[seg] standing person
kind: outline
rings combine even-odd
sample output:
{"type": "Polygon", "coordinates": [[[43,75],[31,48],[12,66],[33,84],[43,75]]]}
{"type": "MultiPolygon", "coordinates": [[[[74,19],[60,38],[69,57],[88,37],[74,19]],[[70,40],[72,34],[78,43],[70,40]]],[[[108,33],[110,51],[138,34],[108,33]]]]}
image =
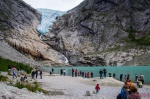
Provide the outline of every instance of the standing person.
{"type": "Polygon", "coordinates": [[[127,80],[127,76],[125,74],[124,79],[125,83],[127,80]]]}
{"type": "Polygon", "coordinates": [[[52,73],[50,70],[50,75],[51,77],[52,73]]]}
{"type": "Polygon", "coordinates": [[[87,78],[89,78],[89,72],[87,72],[87,78]]]}
{"type": "Polygon", "coordinates": [[[64,77],[66,74],[66,72],[64,68],[63,71],[64,77]]]}
{"type": "Polygon", "coordinates": [[[42,70],[40,70],[40,79],[42,79],[42,70]]]}
{"type": "Polygon", "coordinates": [[[114,72],[113,74],[113,78],[116,78],[116,74],[114,72]]]}
{"type": "Polygon", "coordinates": [[[8,66],[8,74],[10,75],[11,70],[11,66],[8,66]]]}
{"type": "Polygon", "coordinates": [[[31,78],[34,79],[34,70],[32,68],[31,73],[31,78]]]}
{"type": "Polygon", "coordinates": [[[123,75],[124,74],[120,74],[120,81],[122,81],[123,75]]]}
{"type": "Polygon", "coordinates": [[[52,67],[52,75],[54,73],[54,69],[52,67]]]}
{"type": "Polygon", "coordinates": [[[111,77],[111,72],[109,72],[109,77],[111,77]]]}
{"type": "Polygon", "coordinates": [[[77,77],[78,70],[76,68],[75,73],[75,77],[77,77]]]}
{"type": "Polygon", "coordinates": [[[72,77],[74,77],[74,69],[72,67],[72,77]]]}
{"type": "Polygon", "coordinates": [[[36,78],[37,79],[38,74],[38,70],[36,68],[35,72],[36,78]]]}
{"type": "Polygon", "coordinates": [[[82,72],[80,70],[80,76],[82,76],[82,72]]]}
{"type": "Polygon", "coordinates": [[[105,68],[103,69],[104,75],[105,79],[106,78],[106,74],[107,72],[105,68]]]}
{"type": "Polygon", "coordinates": [[[100,75],[100,79],[103,79],[102,76],[103,71],[100,69],[99,73],[100,75]]]}
{"type": "Polygon", "coordinates": [[[84,79],[84,72],[82,72],[82,76],[84,79]]]}
{"type": "Polygon", "coordinates": [[[60,72],[61,75],[63,75],[63,69],[61,69],[60,72]]]}
{"type": "Polygon", "coordinates": [[[141,99],[141,97],[139,93],[138,94],[138,90],[137,87],[133,86],[130,87],[130,93],[131,91],[130,95],[127,96],[127,99],[141,99]]]}
{"type": "Polygon", "coordinates": [[[93,72],[91,72],[91,78],[93,78],[93,72]]]}
{"type": "Polygon", "coordinates": [[[137,79],[137,84],[138,88],[142,88],[142,81],[139,80],[141,79],[137,79]]]}
{"type": "Polygon", "coordinates": [[[127,74],[127,79],[130,79],[130,74],[127,74]]]}
{"type": "Polygon", "coordinates": [[[142,81],[142,86],[144,83],[144,75],[140,74],[140,81],[142,81]]]}
{"type": "Polygon", "coordinates": [[[137,73],[136,75],[135,73],[135,83],[137,81],[138,77],[137,73]]]}
{"type": "Polygon", "coordinates": [[[96,84],[95,91],[96,89],[96,94],[98,94],[100,89],[100,88],[99,84],[96,84]]]}

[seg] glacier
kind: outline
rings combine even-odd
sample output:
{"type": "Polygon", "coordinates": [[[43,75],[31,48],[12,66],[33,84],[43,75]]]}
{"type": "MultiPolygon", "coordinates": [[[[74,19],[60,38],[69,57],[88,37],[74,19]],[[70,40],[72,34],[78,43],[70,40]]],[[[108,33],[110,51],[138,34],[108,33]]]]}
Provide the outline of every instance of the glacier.
{"type": "Polygon", "coordinates": [[[40,9],[36,9],[42,14],[42,19],[40,25],[38,25],[37,30],[40,34],[40,37],[45,34],[45,33],[49,31],[50,27],[56,19],[56,17],[61,16],[67,12],[58,11],[56,10],[46,9],[38,8],[40,9]]]}
{"type": "MultiPolygon", "coordinates": [[[[41,13],[42,17],[42,19],[40,25],[38,25],[37,30],[40,34],[40,38],[46,33],[49,31],[50,27],[56,19],[56,17],[62,16],[64,14],[68,12],[64,12],[55,10],[48,9],[38,8],[40,9],[36,9],[41,13]]],[[[60,59],[63,61],[61,62],[68,63],[68,59],[62,54],[62,57],[60,59]]]]}

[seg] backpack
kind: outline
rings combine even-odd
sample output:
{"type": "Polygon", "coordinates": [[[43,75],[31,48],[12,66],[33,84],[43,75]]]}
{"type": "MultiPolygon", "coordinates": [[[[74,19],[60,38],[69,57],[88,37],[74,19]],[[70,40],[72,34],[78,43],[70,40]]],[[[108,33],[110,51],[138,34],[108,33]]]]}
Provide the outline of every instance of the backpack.
{"type": "Polygon", "coordinates": [[[121,99],[121,94],[120,93],[118,94],[116,99],[121,99]]]}

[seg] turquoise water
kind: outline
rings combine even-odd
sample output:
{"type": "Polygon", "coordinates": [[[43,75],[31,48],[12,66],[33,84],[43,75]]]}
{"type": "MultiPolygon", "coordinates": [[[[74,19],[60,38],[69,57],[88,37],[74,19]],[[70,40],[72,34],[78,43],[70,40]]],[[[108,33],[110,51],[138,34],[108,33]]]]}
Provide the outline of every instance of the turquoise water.
{"type": "Polygon", "coordinates": [[[146,83],[150,84],[150,66],[120,66],[118,67],[41,67],[41,69],[47,72],[50,72],[52,68],[54,68],[54,73],[59,74],[60,74],[60,70],[63,69],[67,70],[66,71],[66,75],[71,76],[71,72],[72,68],[74,68],[74,70],[77,69],[79,71],[88,72],[92,72],[94,73],[94,77],[99,77],[99,70],[105,68],[107,71],[107,77],[109,72],[111,72],[112,74],[115,73],[116,75],[116,79],[119,79],[120,77],[121,72],[123,75],[123,79],[124,77],[124,75],[129,74],[130,74],[130,78],[132,81],[133,83],[135,80],[135,75],[136,73],[139,77],[140,74],[143,74],[145,79],[145,83],[146,83]]]}

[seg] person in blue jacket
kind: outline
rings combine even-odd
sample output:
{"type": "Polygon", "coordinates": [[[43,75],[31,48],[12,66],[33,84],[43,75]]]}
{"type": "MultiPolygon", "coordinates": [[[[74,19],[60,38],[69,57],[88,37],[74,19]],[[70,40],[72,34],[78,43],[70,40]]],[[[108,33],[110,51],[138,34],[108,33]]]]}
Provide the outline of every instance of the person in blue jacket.
{"type": "Polygon", "coordinates": [[[126,82],[121,90],[121,99],[127,99],[127,97],[129,94],[129,84],[127,83],[126,82]]]}

